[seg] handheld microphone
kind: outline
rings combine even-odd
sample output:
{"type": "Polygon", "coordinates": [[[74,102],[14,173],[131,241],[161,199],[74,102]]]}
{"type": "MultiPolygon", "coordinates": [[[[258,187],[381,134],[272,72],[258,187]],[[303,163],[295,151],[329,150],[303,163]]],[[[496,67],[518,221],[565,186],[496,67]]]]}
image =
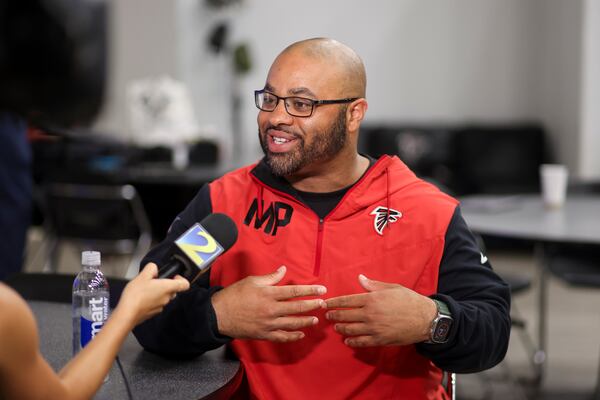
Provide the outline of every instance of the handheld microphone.
{"type": "Polygon", "coordinates": [[[220,255],[225,252],[236,242],[238,233],[236,225],[231,218],[224,214],[218,213],[213,213],[205,217],[200,223],[196,223],[184,233],[174,242],[175,246],[175,252],[167,264],[160,269],[158,278],[170,278],[178,274],[192,282],[209,269],[212,262],[220,255]]]}

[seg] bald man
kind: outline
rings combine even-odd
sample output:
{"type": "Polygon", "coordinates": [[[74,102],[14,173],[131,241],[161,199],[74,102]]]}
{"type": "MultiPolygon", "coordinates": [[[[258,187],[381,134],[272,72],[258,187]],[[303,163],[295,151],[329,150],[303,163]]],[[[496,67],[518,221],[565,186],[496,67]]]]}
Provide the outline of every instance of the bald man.
{"type": "Polygon", "coordinates": [[[175,219],[165,240],[148,254],[144,262],[166,263],[173,241],[194,223],[213,211],[231,215],[239,230],[238,243],[185,293],[179,296],[160,315],[139,326],[133,333],[147,350],[170,357],[192,357],[227,343],[243,364],[247,383],[240,390],[240,397],[263,399],[389,399],[440,399],[445,397],[441,371],[474,372],[492,367],[505,357],[510,329],[508,286],[492,271],[461,216],[457,201],[415,176],[397,157],[384,156],[377,160],[357,152],[358,130],[367,110],[365,69],[359,56],[350,48],[332,39],[316,38],[291,44],[274,60],[263,89],[255,91],[259,139],[265,157],[257,163],[234,171],[202,187],[187,208],[175,219]]]}

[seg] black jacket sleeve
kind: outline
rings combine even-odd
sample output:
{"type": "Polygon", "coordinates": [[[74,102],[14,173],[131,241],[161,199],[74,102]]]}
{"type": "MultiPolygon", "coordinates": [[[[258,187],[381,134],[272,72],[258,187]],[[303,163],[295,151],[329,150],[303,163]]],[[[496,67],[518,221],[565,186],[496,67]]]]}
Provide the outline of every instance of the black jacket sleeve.
{"type": "Polygon", "coordinates": [[[510,288],[492,269],[485,255],[481,253],[475,237],[468,228],[457,206],[446,233],[444,251],[439,270],[438,293],[431,297],[436,298],[447,304],[454,320],[447,344],[431,344],[421,343],[417,345],[418,352],[433,361],[436,366],[448,372],[468,373],[481,371],[492,367],[503,359],[507,351],[511,326],[510,313],[510,288]]]}
{"type": "MultiPolygon", "coordinates": [[[[221,289],[221,287],[209,287],[209,272],[203,275],[194,282],[189,290],[183,293],[179,293],[175,299],[167,305],[161,313],[137,326],[133,332],[139,343],[147,350],[171,358],[191,358],[229,342],[232,339],[218,334],[216,316],[210,300],[213,293],[221,289]]],[[[173,250],[173,242],[193,224],[200,221],[206,216],[212,212],[209,187],[204,185],[186,209],[176,217],[171,226],[165,239],[151,250],[141,262],[141,268],[149,262],[155,262],[159,267],[169,260],[173,250]]]]}

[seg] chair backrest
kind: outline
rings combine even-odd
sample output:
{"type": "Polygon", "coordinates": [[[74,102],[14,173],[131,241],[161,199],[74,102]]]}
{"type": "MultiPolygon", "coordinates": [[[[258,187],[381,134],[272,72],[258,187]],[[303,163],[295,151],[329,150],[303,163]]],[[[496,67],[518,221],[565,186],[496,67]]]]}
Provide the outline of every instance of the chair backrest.
{"type": "Polygon", "coordinates": [[[451,140],[456,129],[451,127],[435,126],[403,125],[383,125],[381,126],[370,126],[362,127],[359,139],[359,147],[360,151],[377,158],[384,154],[396,155],[418,176],[424,178],[430,178],[447,187],[452,178],[448,165],[450,158],[451,140]]]}
{"type": "Polygon", "coordinates": [[[446,391],[449,400],[456,400],[456,374],[454,373],[444,372],[445,385],[446,391]]]}
{"type": "Polygon", "coordinates": [[[56,271],[56,267],[52,265],[56,258],[57,245],[62,241],[68,240],[81,248],[96,249],[106,254],[130,254],[132,258],[125,276],[130,278],[136,274],[139,261],[149,249],[151,242],[151,228],[142,203],[134,187],[130,185],[95,185],[64,183],[52,183],[45,186],[43,191],[44,205],[44,213],[46,218],[45,231],[54,244],[49,246],[48,260],[52,261],[48,269],[56,271]]]}
{"type": "Polygon", "coordinates": [[[426,126],[410,125],[367,126],[361,129],[359,140],[359,150],[375,157],[385,154],[397,154],[418,177],[430,178],[459,195],[474,193],[496,193],[539,192],[539,165],[552,160],[550,149],[546,142],[544,129],[536,124],[515,124],[509,125],[426,126]]]}
{"type": "Polygon", "coordinates": [[[535,125],[514,126],[480,126],[466,127],[457,131],[452,141],[452,168],[455,173],[455,189],[459,194],[478,193],[492,193],[496,194],[528,192],[533,193],[539,192],[539,165],[549,160],[549,151],[546,146],[544,130],[539,126],[535,125]]]}

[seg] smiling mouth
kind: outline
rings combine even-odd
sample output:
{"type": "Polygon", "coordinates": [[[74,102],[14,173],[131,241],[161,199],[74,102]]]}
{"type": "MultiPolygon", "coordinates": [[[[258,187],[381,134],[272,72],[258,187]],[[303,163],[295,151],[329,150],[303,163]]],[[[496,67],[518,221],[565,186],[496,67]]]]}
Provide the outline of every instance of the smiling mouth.
{"type": "Polygon", "coordinates": [[[286,153],[293,150],[297,146],[295,145],[299,142],[299,138],[292,134],[285,132],[281,133],[272,131],[267,134],[267,144],[268,150],[272,153],[286,153]]]}
{"type": "Polygon", "coordinates": [[[274,136],[271,136],[274,143],[280,145],[280,144],[284,144],[290,142],[290,140],[288,139],[283,138],[274,136]]]}

